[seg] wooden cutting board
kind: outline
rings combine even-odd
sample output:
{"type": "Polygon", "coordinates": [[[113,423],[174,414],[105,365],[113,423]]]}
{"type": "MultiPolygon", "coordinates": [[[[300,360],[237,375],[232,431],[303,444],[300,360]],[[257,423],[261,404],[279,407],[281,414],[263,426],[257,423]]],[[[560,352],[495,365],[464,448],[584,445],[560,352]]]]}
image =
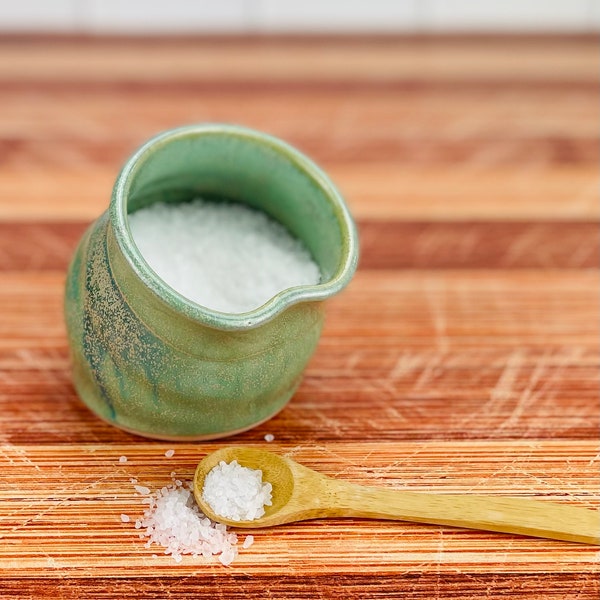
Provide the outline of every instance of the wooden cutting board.
{"type": "Polygon", "coordinates": [[[178,565],[156,546],[146,549],[132,523],[121,523],[121,513],[137,518],[144,508],[129,479],[156,489],[169,482],[171,471],[188,480],[202,455],[225,444],[255,445],[286,453],[315,470],[359,483],[423,491],[523,496],[596,508],[600,506],[599,448],[598,179],[598,54],[594,37],[424,38],[111,39],[7,38],[0,41],[0,598],[477,598],[598,598],[599,548],[530,538],[405,523],[349,520],[307,523],[256,532],[255,543],[230,567],[187,557],[178,565]],[[112,183],[122,162],[140,143],[161,129],[202,120],[235,122],[277,134],[313,156],[339,184],[357,218],[362,242],[361,266],[350,288],[330,303],[325,333],[298,393],[282,412],[266,424],[224,442],[171,444],[136,438],[100,422],[83,407],[72,389],[62,313],[62,290],[67,263],[84,228],[107,207],[112,183]]]}

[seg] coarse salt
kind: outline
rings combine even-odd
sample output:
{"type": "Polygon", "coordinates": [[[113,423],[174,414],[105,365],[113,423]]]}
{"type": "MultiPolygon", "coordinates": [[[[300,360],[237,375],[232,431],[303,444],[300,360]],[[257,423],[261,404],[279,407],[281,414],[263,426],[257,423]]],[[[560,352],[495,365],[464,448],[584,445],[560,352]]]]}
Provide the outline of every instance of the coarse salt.
{"type": "Polygon", "coordinates": [[[165,452],[165,457],[170,458],[174,456],[176,450],[170,449],[165,452]]]}
{"type": "Polygon", "coordinates": [[[141,518],[136,520],[135,525],[141,539],[147,538],[146,547],[156,544],[164,547],[164,554],[171,555],[175,562],[180,563],[184,555],[209,558],[217,554],[219,562],[226,566],[230,565],[237,555],[237,535],[228,531],[226,525],[214,523],[200,511],[194,499],[191,482],[183,483],[177,480],[148,496],[138,490],[141,486],[135,486],[136,490],[144,496],[143,502],[148,501],[149,505],[141,518]]]}
{"type": "Polygon", "coordinates": [[[285,289],[302,285],[314,285],[320,282],[320,271],[302,242],[291,235],[284,226],[273,220],[264,213],[239,204],[225,202],[219,203],[196,200],[179,204],[154,203],[129,215],[129,224],[133,239],[145,260],[158,276],[179,293],[197,303],[214,310],[231,313],[243,313],[257,308],[285,289]]]}
{"type": "Polygon", "coordinates": [[[237,461],[233,460],[230,464],[222,460],[205,477],[202,495],[204,499],[215,513],[220,516],[235,521],[244,521],[257,519],[265,514],[264,506],[270,506],[272,502],[272,483],[262,481],[262,471],[241,466],[237,461]]]}
{"type": "Polygon", "coordinates": [[[264,440],[269,443],[275,440],[275,436],[272,434],[269,433],[264,436],[264,440]]]}
{"type": "Polygon", "coordinates": [[[127,458],[127,457],[123,455],[124,456],[120,456],[119,461],[119,463],[126,463],[128,459],[127,458]]]}
{"type": "Polygon", "coordinates": [[[120,516],[120,520],[124,523],[126,523],[130,522],[130,517],[126,514],[121,514],[120,516]]]}
{"type": "Polygon", "coordinates": [[[247,535],[243,542],[242,547],[244,549],[248,549],[254,542],[254,536],[252,535],[247,535]]]}

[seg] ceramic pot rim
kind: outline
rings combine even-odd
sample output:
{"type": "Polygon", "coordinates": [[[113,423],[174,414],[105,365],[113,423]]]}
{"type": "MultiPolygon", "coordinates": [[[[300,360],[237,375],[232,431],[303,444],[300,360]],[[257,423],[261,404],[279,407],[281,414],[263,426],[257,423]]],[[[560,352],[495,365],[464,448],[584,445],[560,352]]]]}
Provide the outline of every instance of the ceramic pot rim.
{"type": "Polygon", "coordinates": [[[126,259],[134,271],[151,291],[174,309],[207,326],[225,330],[245,330],[259,326],[271,320],[290,306],[303,302],[322,301],[336,294],[348,284],[356,269],[358,261],[358,237],[355,225],[344,201],[332,182],[319,167],[303,154],[282,140],[261,132],[235,125],[223,124],[198,124],[185,126],[163,132],[150,139],[135,152],[125,164],[114,185],[109,212],[110,221],[118,244],[126,259]],[[153,152],[174,140],[187,137],[198,137],[204,135],[238,136],[265,145],[283,155],[299,169],[309,176],[322,191],[331,204],[341,230],[344,243],[341,261],[335,274],[326,282],[308,286],[306,285],[289,288],[277,294],[260,307],[244,313],[226,313],[207,308],[183,296],[157,276],[142,256],[132,238],[127,219],[127,198],[134,175],[153,152]]]}

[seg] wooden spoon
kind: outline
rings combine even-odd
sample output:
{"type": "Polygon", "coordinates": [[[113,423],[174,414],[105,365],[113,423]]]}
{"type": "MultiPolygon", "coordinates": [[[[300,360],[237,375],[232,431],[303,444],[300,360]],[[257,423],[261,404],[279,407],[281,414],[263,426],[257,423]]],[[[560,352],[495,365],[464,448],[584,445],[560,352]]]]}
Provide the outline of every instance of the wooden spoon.
{"type": "Polygon", "coordinates": [[[194,494],[201,511],[212,520],[236,527],[258,528],[311,519],[333,517],[350,517],[400,520],[510,533],[598,545],[600,544],[600,511],[536,500],[503,497],[468,495],[431,494],[358,485],[329,478],[297,463],[290,459],[264,450],[241,447],[226,447],[206,456],[197,467],[194,479],[194,494]],[[272,483],[272,506],[265,506],[265,516],[251,521],[234,521],[217,515],[202,497],[205,476],[221,461],[228,463],[235,460],[244,467],[263,470],[263,481],[272,483]]]}

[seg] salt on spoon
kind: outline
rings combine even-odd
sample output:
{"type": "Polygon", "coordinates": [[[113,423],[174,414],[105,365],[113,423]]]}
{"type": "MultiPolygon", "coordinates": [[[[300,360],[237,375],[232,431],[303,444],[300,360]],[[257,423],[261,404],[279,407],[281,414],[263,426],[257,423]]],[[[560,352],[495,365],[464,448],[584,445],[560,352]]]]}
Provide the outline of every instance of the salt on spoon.
{"type": "Polygon", "coordinates": [[[210,506],[214,512],[233,521],[252,520],[262,517],[265,513],[264,507],[272,505],[271,496],[272,487],[270,483],[262,483],[262,471],[241,466],[234,460],[229,464],[221,460],[207,475],[204,481],[203,492],[203,498],[210,506]]]}
{"type": "Polygon", "coordinates": [[[591,544],[600,545],[600,511],[536,500],[488,496],[426,493],[362,486],[329,478],[297,463],[289,458],[256,448],[226,447],[206,456],[196,468],[193,489],[198,506],[210,519],[233,526],[251,528],[271,526],[310,519],[332,517],[351,517],[399,520],[517,534],[591,544]],[[206,477],[221,461],[228,463],[235,461],[247,468],[261,471],[265,481],[272,485],[272,504],[266,507],[263,516],[250,520],[235,521],[217,514],[203,498],[206,477]]]}

